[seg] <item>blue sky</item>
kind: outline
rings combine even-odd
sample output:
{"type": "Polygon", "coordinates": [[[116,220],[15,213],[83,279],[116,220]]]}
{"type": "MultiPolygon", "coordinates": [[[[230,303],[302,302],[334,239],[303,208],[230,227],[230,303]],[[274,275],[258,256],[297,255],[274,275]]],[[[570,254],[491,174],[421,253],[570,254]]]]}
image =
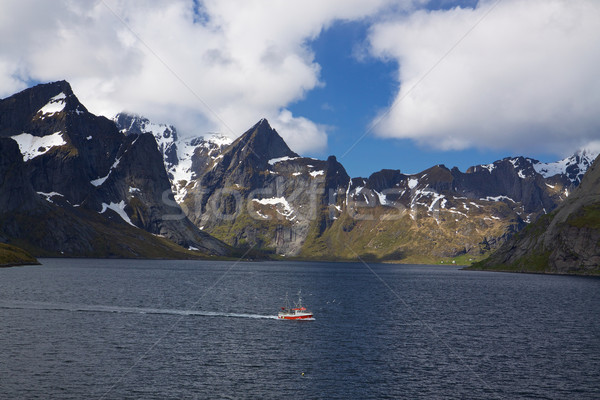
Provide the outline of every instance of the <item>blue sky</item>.
{"type": "MultiPolygon", "coordinates": [[[[471,149],[459,151],[439,151],[416,145],[413,140],[383,138],[375,136],[371,130],[371,123],[379,111],[386,108],[393,100],[398,87],[392,76],[398,67],[395,62],[378,60],[372,57],[357,57],[356,53],[360,50],[361,43],[365,40],[369,24],[363,20],[359,22],[339,22],[321,33],[318,38],[309,44],[315,55],[315,60],[322,67],[320,76],[325,86],[314,89],[302,100],[291,105],[290,110],[295,114],[304,116],[320,124],[330,126],[327,154],[334,154],[352,176],[368,177],[371,173],[384,169],[399,169],[405,173],[416,173],[438,164],[444,164],[450,168],[457,165],[463,171],[473,165],[490,163],[494,161],[515,154],[505,151],[498,151],[471,149]]],[[[545,161],[554,161],[557,155],[538,155],[545,161]]],[[[306,154],[323,158],[323,151],[306,154]]]]}
{"type": "Polygon", "coordinates": [[[85,2],[18,0],[4,0],[0,29],[0,97],[8,96],[35,83],[67,79],[89,111],[110,117],[121,111],[136,112],[157,122],[174,124],[184,138],[217,131],[235,138],[265,116],[296,153],[322,158],[334,153],[352,176],[366,176],[383,168],[397,169],[413,174],[436,164],[465,168],[514,155],[524,155],[548,162],[563,158],[582,148],[600,151],[600,77],[596,71],[600,61],[600,3],[596,0],[330,0],[290,0],[279,2],[260,0],[173,0],[165,3],[140,0],[90,0],[85,2]]]}

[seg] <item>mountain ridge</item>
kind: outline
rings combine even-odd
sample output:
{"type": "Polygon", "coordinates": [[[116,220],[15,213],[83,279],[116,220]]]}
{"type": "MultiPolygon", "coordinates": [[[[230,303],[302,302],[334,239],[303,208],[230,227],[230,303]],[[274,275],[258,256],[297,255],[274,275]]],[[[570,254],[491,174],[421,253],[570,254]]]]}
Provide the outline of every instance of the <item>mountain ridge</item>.
{"type": "MultiPolygon", "coordinates": [[[[399,170],[378,170],[366,178],[351,178],[334,156],[321,160],[301,156],[292,151],[264,117],[235,140],[216,134],[193,138],[180,138],[175,126],[155,123],[141,116],[121,113],[112,120],[91,114],[79,102],[67,82],[61,81],[33,87],[0,101],[0,146],[4,151],[0,169],[5,175],[0,183],[0,203],[16,212],[0,214],[0,242],[14,240],[35,254],[89,254],[94,248],[103,247],[106,254],[148,255],[141,242],[169,239],[198,255],[232,255],[235,248],[258,248],[275,256],[308,259],[354,260],[358,257],[375,261],[414,262],[465,262],[480,259],[496,249],[529,224],[552,211],[573,193],[590,164],[591,154],[582,152],[554,163],[543,163],[528,157],[508,157],[490,164],[471,166],[465,172],[439,164],[415,174],[404,174],[399,170]],[[105,239],[102,245],[93,244],[99,230],[116,235],[119,229],[128,245],[117,251],[105,239]],[[35,236],[31,229],[36,219],[45,221],[43,232],[55,231],[55,238],[35,236]],[[68,224],[76,226],[77,237],[68,234],[68,224]]],[[[166,250],[164,241],[156,246],[166,250]]]]}
{"type": "MultiPolygon", "coordinates": [[[[362,224],[362,231],[376,232],[385,231],[384,223],[379,224],[359,221],[341,223],[337,220],[351,215],[362,219],[369,213],[389,219],[389,211],[405,213],[396,219],[410,218],[394,228],[400,236],[408,231],[420,236],[418,218],[429,218],[435,225],[429,226],[430,232],[423,240],[435,242],[441,224],[463,226],[456,232],[463,232],[460,244],[449,236],[437,245],[438,250],[426,249],[428,261],[468,254],[477,257],[496,248],[529,223],[553,209],[565,199],[578,182],[589,162],[576,155],[555,163],[543,163],[527,157],[508,157],[490,164],[473,166],[463,172],[438,165],[416,174],[403,174],[398,170],[383,170],[375,172],[368,178],[350,178],[334,156],[328,168],[325,161],[301,157],[284,146],[266,156],[258,153],[266,146],[243,145],[257,139],[258,132],[271,134],[266,119],[262,119],[233,142],[214,149],[211,155],[196,165],[192,179],[188,182],[184,193],[178,197],[186,213],[196,225],[234,246],[254,244],[270,248],[277,254],[300,257],[355,258],[349,256],[354,252],[381,260],[393,258],[393,254],[409,254],[408,245],[394,248],[391,238],[386,239],[387,254],[373,255],[367,243],[360,249],[328,251],[339,241],[349,240],[349,232],[362,224]],[[288,221],[303,208],[310,208],[306,196],[300,202],[294,192],[314,190],[319,187],[311,220],[301,223],[288,221]],[[300,183],[299,176],[324,179],[321,183],[311,187],[310,180],[300,183]],[[228,221],[216,221],[211,215],[227,216],[228,221]],[[338,180],[332,180],[330,171],[338,170],[338,180]],[[214,194],[229,191],[228,200],[214,194]],[[459,222],[458,218],[475,220],[459,222]]],[[[355,237],[351,242],[361,242],[355,237]]]]}

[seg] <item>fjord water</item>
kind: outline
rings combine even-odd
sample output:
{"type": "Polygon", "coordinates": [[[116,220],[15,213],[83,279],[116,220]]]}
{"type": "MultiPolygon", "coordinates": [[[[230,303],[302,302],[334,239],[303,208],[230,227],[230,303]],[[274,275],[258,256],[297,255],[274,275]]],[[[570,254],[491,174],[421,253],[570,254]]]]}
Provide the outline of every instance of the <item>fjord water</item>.
{"type": "Polygon", "coordinates": [[[194,261],[89,260],[45,259],[42,266],[0,269],[0,399],[59,398],[63,399],[306,398],[382,398],[471,399],[506,398],[592,399],[600,397],[600,279],[595,278],[474,272],[446,266],[372,265],[341,263],[262,262],[248,263],[194,261]],[[304,303],[315,313],[315,322],[281,321],[274,318],[287,291],[292,299],[302,288],[304,303]]]}

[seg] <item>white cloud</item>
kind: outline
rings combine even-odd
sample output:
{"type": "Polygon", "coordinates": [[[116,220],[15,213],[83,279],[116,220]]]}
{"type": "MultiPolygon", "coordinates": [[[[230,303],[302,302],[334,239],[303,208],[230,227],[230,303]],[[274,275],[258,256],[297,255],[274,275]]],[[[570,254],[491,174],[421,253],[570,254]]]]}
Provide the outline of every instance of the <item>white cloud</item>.
{"type": "Polygon", "coordinates": [[[462,149],[472,147],[520,151],[544,151],[565,154],[600,137],[600,76],[597,69],[600,64],[600,2],[593,0],[502,0],[490,11],[495,2],[483,0],[476,9],[455,9],[429,12],[424,10],[376,24],[372,28],[369,39],[372,56],[399,62],[398,78],[401,86],[394,105],[375,127],[376,133],[384,137],[411,138],[423,145],[443,149],[462,149]],[[448,55],[443,57],[474,25],[475,27],[448,55]]]}
{"type": "Polygon", "coordinates": [[[591,154],[600,154],[600,140],[594,140],[594,141],[587,143],[587,145],[583,147],[583,150],[591,154]]]}
{"type": "Polygon", "coordinates": [[[133,111],[157,120],[175,124],[184,135],[201,134],[207,131],[219,131],[231,136],[239,135],[264,116],[269,117],[296,152],[324,150],[327,138],[324,127],[290,113],[286,107],[323,83],[319,79],[320,69],[306,43],[335,21],[359,19],[377,12],[389,1],[337,0],[333,1],[307,0],[272,2],[257,0],[222,1],[206,0],[196,10],[193,1],[156,2],[113,0],[80,2],[68,0],[45,2],[22,0],[5,0],[0,17],[0,96],[9,95],[31,80],[48,81],[67,79],[80,99],[92,112],[109,116],[123,110],[133,111]]]}
{"type": "Polygon", "coordinates": [[[286,142],[290,148],[297,152],[302,153],[306,151],[321,152],[325,150],[327,145],[327,138],[324,126],[318,125],[307,119],[302,117],[294,117],[289,110],[281,110],[279,114],[269,119],[270,124],[274,127],[286,142]]]}

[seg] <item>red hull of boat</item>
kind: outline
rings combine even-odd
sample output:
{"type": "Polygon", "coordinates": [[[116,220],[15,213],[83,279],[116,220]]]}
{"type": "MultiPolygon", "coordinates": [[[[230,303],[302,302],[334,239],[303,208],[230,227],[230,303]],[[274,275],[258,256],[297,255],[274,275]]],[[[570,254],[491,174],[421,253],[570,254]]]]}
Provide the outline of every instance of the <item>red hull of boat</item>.
{"type": "Polygon", "coordinates": [[[279,319],[294,320],[306,319],[310,319],[313,318],[313,315],[304,315],[300,316],[280,316],[279,319]]]}

